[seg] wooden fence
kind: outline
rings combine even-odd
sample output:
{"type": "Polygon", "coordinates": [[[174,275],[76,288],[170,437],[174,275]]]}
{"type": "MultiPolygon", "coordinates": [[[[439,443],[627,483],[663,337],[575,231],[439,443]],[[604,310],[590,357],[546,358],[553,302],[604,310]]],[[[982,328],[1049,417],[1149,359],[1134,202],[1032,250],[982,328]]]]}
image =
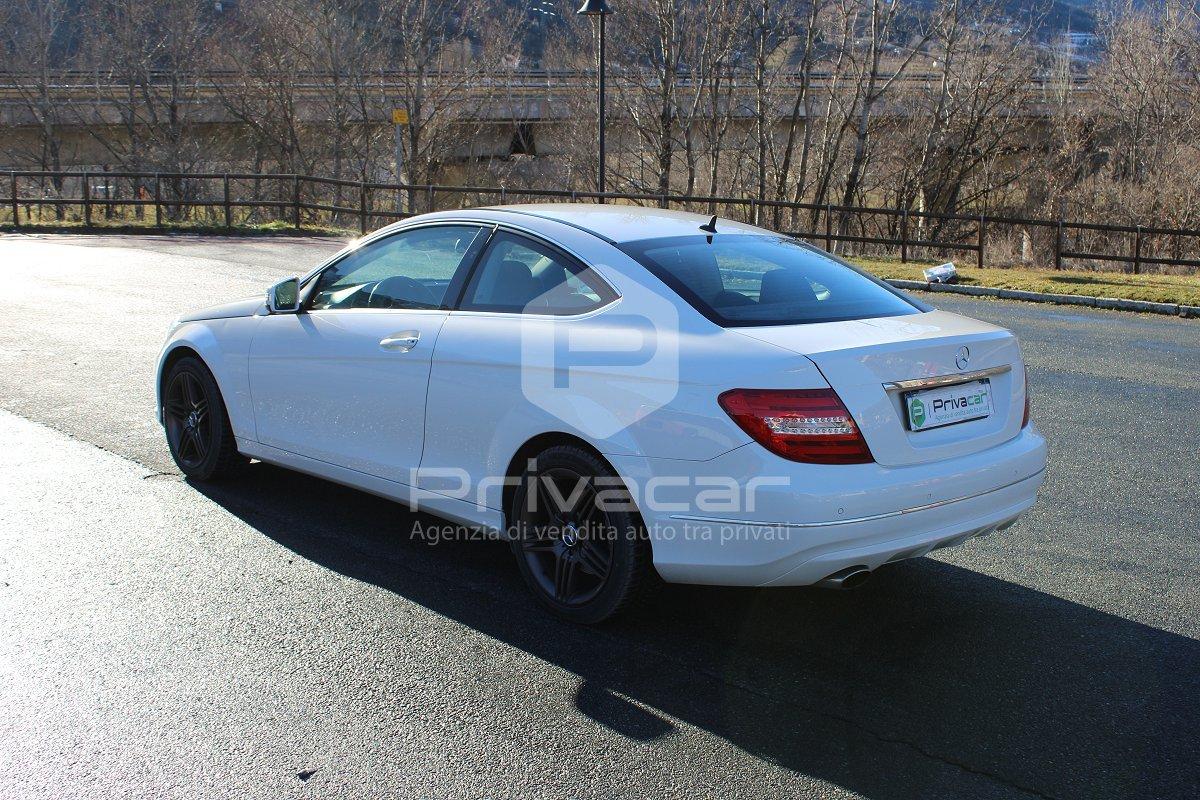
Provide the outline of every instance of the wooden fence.
{"type": "Polygon", "coordinates": [[[864,256],[899,257],[901,261],[938,259],[963,253],[978,266],[1028,266],[1083,269],[1192,272],[1200,267],[1200,230],[1087,223],[1062,220],[929,213],[905,209],[797,203],[742,197],[580,191],[556,189],[396,184],[343,180],[294,174],[82,172],[9,171],[8,194],[0,205],[0,222],[15,227],[77,223],[92,227],[126,224],[164,228],[191,225],[227,229],[270,222],[301,230],[317,228],[357,229],[362,234],[382,224],[426,211],[534,201],[629,203],[696,211],[769,227],[832,249],[864,256]]]}

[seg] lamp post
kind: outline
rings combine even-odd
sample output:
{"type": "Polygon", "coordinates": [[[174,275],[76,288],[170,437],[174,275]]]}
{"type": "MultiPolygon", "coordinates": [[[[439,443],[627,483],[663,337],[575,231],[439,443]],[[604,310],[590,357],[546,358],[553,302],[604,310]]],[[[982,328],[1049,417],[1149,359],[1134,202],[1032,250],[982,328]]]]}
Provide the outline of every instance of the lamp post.
{"type": "MultiPolygon", "coordinates": [[[[599,29],[598,34],[598,52],[597,56],[598,68],[598,189],[600,193],[605,193],[605,17],[612,12],[605,0],[585,0],[576,13],[581,15],[597,17],[599,29]]],[[[604,203],[604,198],[600,198],[600,202],[604,203]]]]}

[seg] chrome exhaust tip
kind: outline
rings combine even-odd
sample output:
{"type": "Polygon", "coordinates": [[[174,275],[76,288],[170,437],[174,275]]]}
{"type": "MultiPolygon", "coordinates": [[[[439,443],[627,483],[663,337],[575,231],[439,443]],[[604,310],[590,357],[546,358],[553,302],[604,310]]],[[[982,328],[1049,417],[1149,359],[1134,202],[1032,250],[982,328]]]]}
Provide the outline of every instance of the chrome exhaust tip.
{"type": "Polygon", "coordinates": [[[870,570],[864,566],[851,566],[838,571],[813,584],[821,588],[846,590],[855,588],[865,582],[872,574],[870,570]]]}

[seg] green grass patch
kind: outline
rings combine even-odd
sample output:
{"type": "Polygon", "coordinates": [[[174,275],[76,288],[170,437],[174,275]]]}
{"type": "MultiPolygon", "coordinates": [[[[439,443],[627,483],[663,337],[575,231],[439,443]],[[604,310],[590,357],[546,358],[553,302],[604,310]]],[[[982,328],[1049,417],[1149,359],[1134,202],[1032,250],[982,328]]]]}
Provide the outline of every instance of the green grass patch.
{"type": "MultiPolygon", "coordinates": [[[[1060,294],[1068,294],[1193,305],[1200,305],[1200,275],[1129,274],[1116,272],[1098,272],[995,268],[983,268],[956,265],[961,284],[1060,294]]],[[[907,263],[883,259],[854,257],[849,260],[881,278],[923,281],[922,269],[929,264],[907,263]]]]}

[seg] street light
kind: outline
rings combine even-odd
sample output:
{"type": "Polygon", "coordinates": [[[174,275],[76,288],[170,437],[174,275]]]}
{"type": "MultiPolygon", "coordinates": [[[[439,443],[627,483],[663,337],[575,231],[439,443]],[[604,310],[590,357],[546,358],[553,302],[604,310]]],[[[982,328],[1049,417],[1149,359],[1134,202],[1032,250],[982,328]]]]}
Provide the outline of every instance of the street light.
{"type": "MultiPolygon", "coordinates": [[[[585,0],[576,13],[580,15],[597,17],[599,26],[597,59],[598,63],[598,153],[599,157],[598,174],[598,192],[605,193],[605,17],[612,12],[605,0],[585,0]]],[[[600,203],[605,200],[600,197],[600,203]]]]}

